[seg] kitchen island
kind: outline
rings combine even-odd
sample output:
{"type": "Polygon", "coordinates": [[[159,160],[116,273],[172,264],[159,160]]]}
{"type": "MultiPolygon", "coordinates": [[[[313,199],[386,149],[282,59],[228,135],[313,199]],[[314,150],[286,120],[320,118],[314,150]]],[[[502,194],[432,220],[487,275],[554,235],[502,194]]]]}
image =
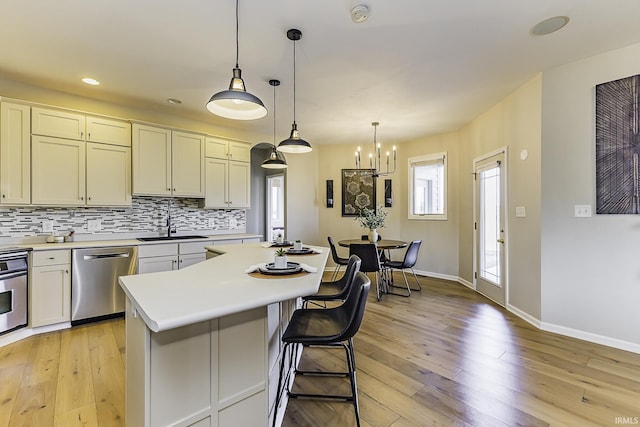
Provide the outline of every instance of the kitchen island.
{"type": "Polygon", "coordinates": [[[317,291],[328,255],[328,248],[316,248],[322,253],[290,257],[290,261],[296,261],[317,269],[317,273],[305,273],[288,276],[263,276],[246,274],[245,270],[255,264],[272,262],[274,250],[259,243],[238,245],[214,246],[206,248],[217,256],[181,270],[120,277],[120,283],[127,297],[126,320],[126,426],[266,426],[269,422],[277,377],[272,376],[280,351],[280,335],[297,298],[317,291]]]}

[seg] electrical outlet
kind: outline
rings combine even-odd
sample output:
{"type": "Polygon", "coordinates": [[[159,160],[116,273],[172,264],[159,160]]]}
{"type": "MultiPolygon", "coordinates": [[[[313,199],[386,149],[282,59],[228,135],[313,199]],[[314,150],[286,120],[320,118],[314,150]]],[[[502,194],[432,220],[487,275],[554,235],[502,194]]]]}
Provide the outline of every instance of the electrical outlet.
{"type": "Polygon", "coordinates": [[[89,231],[100,231],[102,227],[101,226],[101,220],[88,220],[87,225],[88,232],[89,231]]]}
{"type": "Polygon", "coordinates": [[[577,217],[591,217],[592,215],[591,209],[591,205],[575,205],[574,208],[574,216],[577,217]]]}
{"type": "Polygon", "coordinates": [[[45,233],[53,233],[54,229],[53,220],[45,220],[43,221],[42,222],[42,232],[45,233]]]}
{"type": "Polygon", "coordinates": [[[237,227],[237,220],[234,218],[229,218],[229,226],[230,228],[234,228],[237,227]]]}
{"type": "Polygon", "coordinates": [[[209,218],[208,221],[208,228],[213,229],[215,226],[215,220],[213,218],[209,218]]]}

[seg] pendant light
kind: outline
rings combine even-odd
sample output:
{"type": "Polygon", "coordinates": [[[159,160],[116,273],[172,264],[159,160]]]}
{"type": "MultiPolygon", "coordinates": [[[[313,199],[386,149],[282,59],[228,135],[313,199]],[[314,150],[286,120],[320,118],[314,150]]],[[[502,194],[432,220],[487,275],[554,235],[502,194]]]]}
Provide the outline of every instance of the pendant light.
{"type": "Polygon", "coordinates": [[[239,53],[239,37],[238,0],[236,0],[236,64],[233,70],[233,76],[230,82],[229,89],[217,93],[212,96],[206,105],[207,109],[212,113],[225,118],[240,120],[252,120],[264,117],[268,113],[260,99],[252,94],[246,91],[245,86],[238,63],[239,53]]]}
{"type": "Polygon", "coordinates": [[[275,88],[281,84],[279,80],[272,79],[268,82],[273,88],[273,123],[274,121],[273,130],[273,139],[272,150],[270,154],[269,158],[263,161],[262,168],[271,169],[284,169],[288,167],[287,163],[280,156],[276,149],[275,140],[276,142],[276,92],[275,88]]]}
{"type": "Polygon", "coordinates": [[[295,50],[296,41],[301,39],[302,35],[301,31],[297,29],[291,29],[287,31],[288,39],[293,41],[293,62],[294,66],[293,81],[293,92],[294,96],[293,109],[293,122],[291,132],[289,138],[281,141],[276,150],[287,153],[306,153],[312,151],[311,145],[306,141],[300,138],[295,118],[296,108],[296,62],[295,58],[296,48],[295,50]]]}

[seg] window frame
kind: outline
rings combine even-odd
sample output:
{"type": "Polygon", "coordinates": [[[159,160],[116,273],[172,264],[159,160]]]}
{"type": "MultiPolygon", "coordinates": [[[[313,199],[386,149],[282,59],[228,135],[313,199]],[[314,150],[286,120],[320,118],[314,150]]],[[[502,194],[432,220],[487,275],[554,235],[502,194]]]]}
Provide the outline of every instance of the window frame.
{"type": "Polygon", "coordinates": [[[408,220],[447,220],[448,190],[448,181],[447,177],[448,173],[447,152],[441,152],[432,154],[413,157],[408,159],[408,220]],[[430,163],[437,164],[441,159],[443,167],[443,181],[442,185],[443,197],[443,214],[414,214],[414,177],[414,168],[425,163],[430,163]]]}

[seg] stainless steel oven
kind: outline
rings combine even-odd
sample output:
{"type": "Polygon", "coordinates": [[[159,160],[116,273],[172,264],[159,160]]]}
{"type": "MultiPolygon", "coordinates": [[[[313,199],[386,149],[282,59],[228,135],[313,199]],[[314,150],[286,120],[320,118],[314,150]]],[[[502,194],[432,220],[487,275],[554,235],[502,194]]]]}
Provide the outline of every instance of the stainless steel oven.
{"type": "Polygon", "coordinates": [[[23,249],[4,248],[0,248],[0,334],[5,333],[23,327],[27,327],[28,279],[28,252],[23,249]]]}

